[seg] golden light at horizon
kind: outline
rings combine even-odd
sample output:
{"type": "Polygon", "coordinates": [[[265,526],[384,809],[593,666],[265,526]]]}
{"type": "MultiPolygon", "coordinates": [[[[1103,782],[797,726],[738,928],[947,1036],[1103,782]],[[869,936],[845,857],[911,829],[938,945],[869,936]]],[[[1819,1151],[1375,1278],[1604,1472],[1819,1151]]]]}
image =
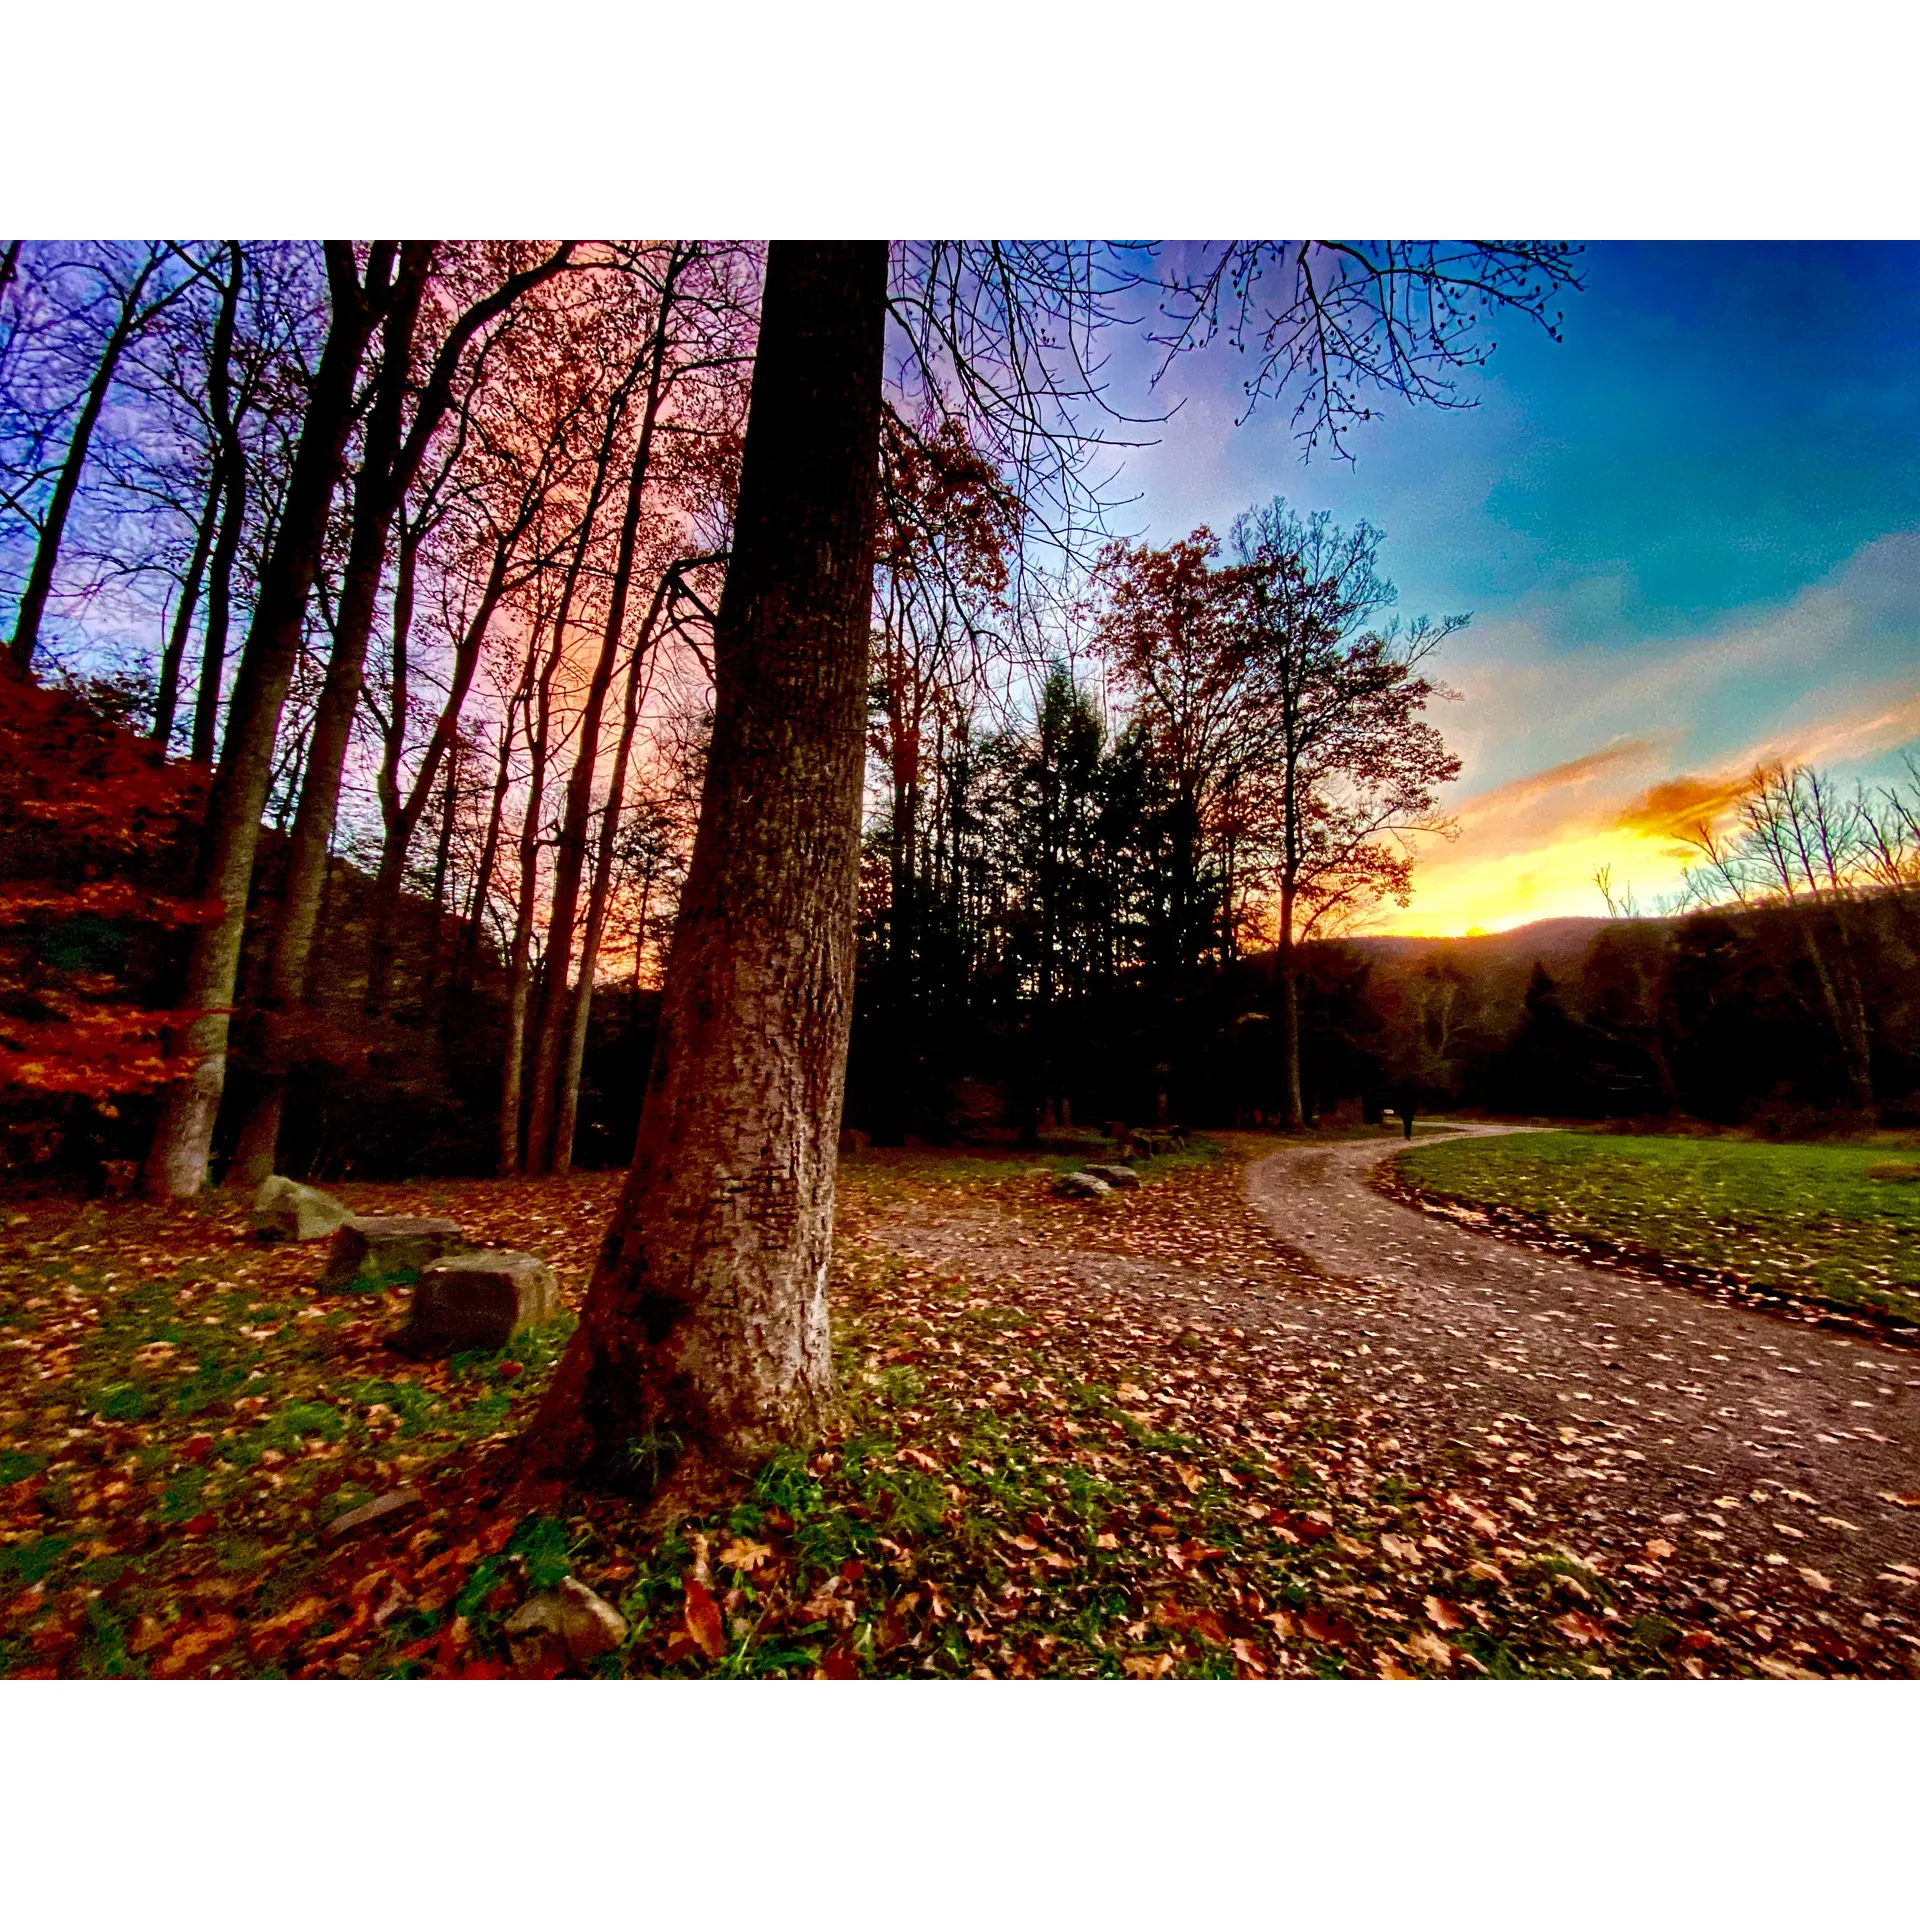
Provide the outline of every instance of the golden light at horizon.
{"type": "Polygon", "coordinates": [[[1407,909],[1388,909],[1366,932],[1455,938],[1473,932],[1497,932],[1539,920],[1569,916],[1594,917],[1607,911],[1594,878],[1597,868],[1609,867],[1616,894],[1629,887],[1644,909],[1677,887],[1688,850],[1663,837],[1618,825],[1515,851],[1473,852],[1463,839],[1416,866],[1412,899],[1407,909]]]}

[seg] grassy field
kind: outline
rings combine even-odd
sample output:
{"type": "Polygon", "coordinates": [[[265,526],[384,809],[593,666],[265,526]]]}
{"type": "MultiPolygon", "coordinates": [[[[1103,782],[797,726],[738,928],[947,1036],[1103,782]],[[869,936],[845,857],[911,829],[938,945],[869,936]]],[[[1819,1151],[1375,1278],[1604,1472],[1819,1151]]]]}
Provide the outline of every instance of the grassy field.
{"type": "Polygon", "coordinates": [[[1720,1272],[1808,1298],[1875,1310],[1920,1325],[1920,1179],[1899,1177],[1905,1166],[1883,1146],[1776,1145],[1742,1141],[1540,1133],[1457,1140],[1414,1150],[1397,1162],[1401,1181],[1426,1197],[1513,1210],[1565,1234],[1720,1272]]]}

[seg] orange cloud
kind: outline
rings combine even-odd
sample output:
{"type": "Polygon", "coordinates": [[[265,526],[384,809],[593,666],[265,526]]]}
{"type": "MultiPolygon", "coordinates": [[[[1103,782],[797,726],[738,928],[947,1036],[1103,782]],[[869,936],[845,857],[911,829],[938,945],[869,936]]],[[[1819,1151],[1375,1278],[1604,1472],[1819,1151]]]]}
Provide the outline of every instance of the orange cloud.
{"type": "Polygon", "coordinates": [[[1541,802],[1589,785],[1607,776],[1653,757],[1659,751],[1660,741],[1648,736],[1620,741],[1600,750],[1508,782],[1463,803],[1457,813],[1463,827],[1480,829],[1531,811],[1541,802]]]}
{"type": "Polygon", "coordinates": [[[1753,775],[1749,772],[1738,777],[1681,775],[1646,788],[1618,814],[1615,825],[1656,838],[1681,838],[1718,823],[1750,789],[1753,775]]]}

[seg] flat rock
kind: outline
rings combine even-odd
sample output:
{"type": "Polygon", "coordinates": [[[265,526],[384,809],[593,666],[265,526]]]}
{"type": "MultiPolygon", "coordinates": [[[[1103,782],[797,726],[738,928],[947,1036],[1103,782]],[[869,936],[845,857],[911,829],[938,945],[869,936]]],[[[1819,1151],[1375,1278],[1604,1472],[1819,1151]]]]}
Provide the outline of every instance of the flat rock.
{"type": "Polygon", "coordinates": [[[436,1262],[463,1248],[465,1240],[457,1223],[447,1218],[420,1216],[361,1216],[348,1219],[338,1230],[333,1250],[322,1281],[323,1288],[351,1291],[357,1285],[419,1275],[436,1262]]]}
{"type": "Polygon", "coordinates": [[[505,1628],[516,1668],[524,1672],[558,1664],[581,1664],[619,1648],[628,1636],[627,1622],[613,1606],[584,1584],[569,1575],[555,1587],[532,1596],[506,1620],[505,1628]]]}
{"type": "Polygon", "coordinates": [[[1054,1192],[1064,1197],[1077,1198],[1101,1198],[1110,1195],[1112,1189],[1106,1181],[1089,1172],[1072,1172],[1064,1175],[1055,1183],[1054,1192]]]}
{"type": "Polygon", "coordinates": [[[393,1343],[416,1357],[433,1357],[477,1349],[498,1349],[521,1330],[551,1320],[560,1309],[560,1295],[551,1271],[537,1256],[513,1250],[477,1250],[452,1253],[426,1266],[413,1290],[409,1318],[393,1343]]]}
{"type": "Polygon", "coordinates": [[[327,1524],[322,1537],[331,1541],[365,1525],[423,1505],[423,1496],[418,1488],[410,1486],[390,1491],[343,1513],[327,1524]]]}
{"type": "Polygon", "coordinates": [[[1139,1175],[1127,1166],[1089,1163],[1081,1171],[1105,1183],[1109,1187],[1119,1189],[1136,1189],[1140,1184],[1139,1175]]]}
{"type": "Polygon", "coordinates": [[[326,1237],[354,1218],[349,1208],[335,1197],[280,1175],[270,1175],[258,1186],[251,1205],[250,1226],[255,1235],[264,1241],[303,1242],[326,1237]]]}

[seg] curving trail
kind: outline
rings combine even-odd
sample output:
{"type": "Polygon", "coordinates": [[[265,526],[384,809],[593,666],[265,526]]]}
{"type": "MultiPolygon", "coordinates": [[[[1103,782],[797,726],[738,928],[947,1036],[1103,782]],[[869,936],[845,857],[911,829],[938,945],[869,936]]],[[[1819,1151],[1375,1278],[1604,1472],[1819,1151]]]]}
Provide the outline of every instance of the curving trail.
{"type": "Polygon", "coordinates": [[[1920,1561],[1920,1357],[1863,1335],[1802,1326],[1660,1282],[1516,1245],[1401,1206],[1368,1187],[1370,1170],[1406,1143],[1369,1141],[1279,1152],[1249,1167],[1247,1193],[1275,1236],[1307,1254],[1326,1281],[1280,1315],[1402,1430],[1411,1455],[1453,1442],[1498,1465],[1512,1503],[1576,1523],[1586,1539],[1663,1578],[1675,1554],[1712,1587],[1756,1585],[1832,1613],[1831,1626],[1920,1647],[1915,1563],[1920,1561]],[[1645,1551],[1649,1538],[1672,1544],[1673,1554],[1645,1551]],[[1885,1493],[1915,1497],[1914,1509],[1892,1503],[1885,1493]]]}

